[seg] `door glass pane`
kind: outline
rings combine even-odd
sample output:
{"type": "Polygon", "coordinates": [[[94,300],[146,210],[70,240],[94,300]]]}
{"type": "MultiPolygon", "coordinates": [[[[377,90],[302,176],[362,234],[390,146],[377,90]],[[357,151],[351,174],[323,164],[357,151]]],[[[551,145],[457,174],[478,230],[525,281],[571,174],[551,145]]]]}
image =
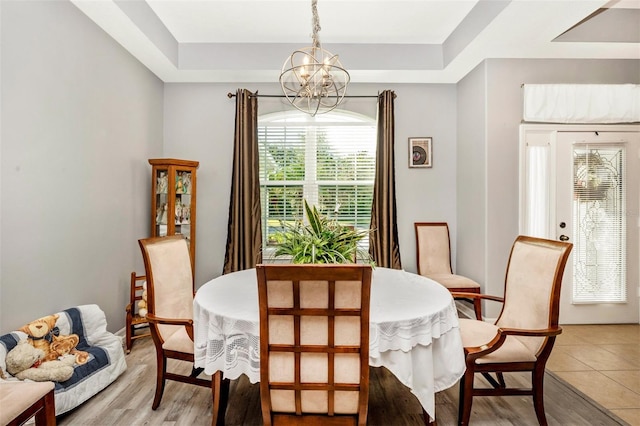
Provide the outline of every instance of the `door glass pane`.
{"type": "Polygon", "coordinates": [[[624,146],[618,145],[599,146],[582,144],[576,144],[573,149],[574,182],[573,189],[573,244],[573,268],[574,272],[573,291],[573,303],[583,303],[622,302],[626,301],[626,287],[625,266],[626,252],[625,191],[626,183],[624,179],[625,155],[624,146]]]}
{"type": "Polygon", "coordinates": [[[526,200],[524,224],[524,234],[531,236],[543,238],[550,238],[549,231],[549,198],[550,194],[549,169],[549,145],[528,145],[526,148],[526,179],[525,184],[526,200]]]}

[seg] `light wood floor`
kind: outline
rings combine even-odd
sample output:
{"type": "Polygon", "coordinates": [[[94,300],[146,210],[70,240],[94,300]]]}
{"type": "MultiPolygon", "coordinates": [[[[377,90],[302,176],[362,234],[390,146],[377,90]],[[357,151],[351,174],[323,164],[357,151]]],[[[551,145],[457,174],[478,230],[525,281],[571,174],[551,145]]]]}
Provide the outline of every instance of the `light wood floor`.
{"type": "MultiPolygon", "coordinates": [[[[152,342],[149,337],[135,341],[132,352],[127,357],[128,370],[106,389],[73,411],[57,418],[60,425],[209,425],[211,421],[211,394],[208,389],[174,382],[167,382],[162,403],[156,412],[151,410],[155,381],[155,356],[152,342]]],[[[368,424],[373,425],[423,425],[421,407],[413,395],[384,368],[372,368],[368,424]]],[[[545,381],[545,403],[549,425],[613,425],[626,423],[611,416],[600,407],[596,406],[555,377],[548,375],[545,381]]],[[[475,398],[471,420],[471,425],[516,425],[521,426],[538,425],[530,397],[507,397],[475,398]]],[[[231,384],[229,407],[226,415],[227,425],[261,425],[258,386],[249,384],[245,376],[231,384]]],[[[458,391],[457,385],[436,395],[438,426],[455,425],[457,421],[458,391]]],[[[581,332],[571,327],[560,351],[566,354],[581,332]]],[[[528,376],[520,375],[511,375],[506,377],[508,384],[521,383],[523,387],[529,384],[528,376]]],[[[189,365],[174,363],[169,366],[185,371],[190,369],[189,365]]],[[[615,413],[631,422],[625,413],[616,409],[615,413]]],[[[563,362],[559,357],[555,357],[556,367],[563,362]]],[[[593,334],[586,330],[586,336],[593,334]]]]}

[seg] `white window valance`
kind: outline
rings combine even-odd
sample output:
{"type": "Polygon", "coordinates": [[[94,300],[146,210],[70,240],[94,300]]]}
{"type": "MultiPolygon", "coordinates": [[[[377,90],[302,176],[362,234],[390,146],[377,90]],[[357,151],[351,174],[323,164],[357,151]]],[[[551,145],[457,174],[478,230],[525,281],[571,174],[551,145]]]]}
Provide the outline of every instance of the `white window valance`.
{"type": "Polygon", "coordinates": [[[585,123],[627,123],[640,122],[640,85],[636,84],[524,84],[524,99],[523,118],[524,122],[538,122],[574,124],[585,123]]]}

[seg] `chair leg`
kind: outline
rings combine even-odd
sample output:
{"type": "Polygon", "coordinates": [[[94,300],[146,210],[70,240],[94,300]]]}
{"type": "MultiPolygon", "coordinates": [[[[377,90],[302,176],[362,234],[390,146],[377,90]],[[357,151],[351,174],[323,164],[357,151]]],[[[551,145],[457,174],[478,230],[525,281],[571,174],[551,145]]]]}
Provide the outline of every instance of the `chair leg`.
{"type": "Polygon", "coordinates": [[[156,410],[160,404],[161,398],[162,398],[165,385],[166,363],[166,357],[161,352],[157,351],[157,372],[156,389],[154,399],[152,406],[152,410],[156,410]]]}
{"type": "Polygon", "coordinates": [[[502,372],[495,372],[497,380],[492,377],[489,372],[481,372],[482,376],[490,383],[493,388],[498,389],[502,388],[503,390],[506,386],[506,384],[504,380],[504,376],[502,372]]]}
{"type": "Polygon", "coordinates": [[[473,300],[473,302],[475,315],[477,320],[481,321],[483,320],[482,315],[482,300],[478,298],[477,298],[473,300]]]}
{"type": "Polygon", "coordinates": [[[423,408],[423,418],[425,426],[437,426],[437,423],[435,419],[433,420],[431,420],[430,416],[423,408]]]}
{"type": "Polygon", "coordinates": [[[43,408],[36,413],[35,418],[35,424],[38,426],[56,426],[55,407],[54,391],[52,390],[43,397],[44,401],[43,408]]]}
{"type": "MultiPolygon", "coordinates": [[[[220,400],[221,378],[222,374],[219,370],[211,377],[212,397],[212,426],[217,426],[218,422],[220,404],[220,400]]],[[[222,419],[224,419],[224,413],[222,413],[222,419]]]]}
{"type": "Polygon", "coordinates": [[[130,353],[131,352],[132,344],[132,337],[133,333],[132,328],[133,328],[131,324],[132,320],[132,316],[129,310],[131,307],[129,304],[127,311],[126,317],[125,336],[126,354],[130,353]]]}
{"type": "Polygon", "coordinates": [[[211,381],[212,391],[212,426],[225,426],[225,416],[227,407],[230,384],[230,379],[222,379],[222,371],[217,371],[212,377],[211,381]]]}
{"type": "Polygon", "coordinates": [[[469,424],[472,404],[474,373],[468,367],[467,370],[461,379],[459,384],[460,388],[459,404],[458,425],[461,426],[465,426],[469,424]]]}
{"type": "Polygon", "coordinates": [[[547,422],[545,414],[543,393],[544,383],[544,369],[536,369],[532,373],[532,382],[533,398],[534,406],[538,422],[540,426],[546,426],[547,422]]]}
{"type": "Polygon", "coordinates": [[[199,376],[204,370],[204,368],[200,367],[194,367],[196,366],[192,367],[192,371],[190,375],[190,377],[195,378],[199,376]]]}

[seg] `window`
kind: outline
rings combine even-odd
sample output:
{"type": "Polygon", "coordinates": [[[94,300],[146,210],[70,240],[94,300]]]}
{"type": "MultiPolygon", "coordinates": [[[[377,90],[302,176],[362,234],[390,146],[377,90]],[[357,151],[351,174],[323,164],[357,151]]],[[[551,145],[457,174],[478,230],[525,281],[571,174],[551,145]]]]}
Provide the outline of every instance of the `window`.
{"type": "Polygon", "coordinates": [[[340,223],[362,229],[369,229],[375,170],[376,121],[367,117],[345,112],[334,111],[314,117],[297,111],[260,116],[258,126],[258,136],[260,163],[260,177],[264,257],[269,258],[269,249],[274,243],[273,235],[283,229],[283,224],[304,218],[303,198],[320,210],[322,214],[337,219],[340,223]]]}
{"type": "Polygon", "coordinates": [[[573,200],[573,240],[574,245],[573,260],[574,283],[573,303],[626,302],[626,198],[626,182],[623,178],[625,171],[625,146],[616,144],[604,145],[577,144],[573,146],[574,179],[573,200]]]}

